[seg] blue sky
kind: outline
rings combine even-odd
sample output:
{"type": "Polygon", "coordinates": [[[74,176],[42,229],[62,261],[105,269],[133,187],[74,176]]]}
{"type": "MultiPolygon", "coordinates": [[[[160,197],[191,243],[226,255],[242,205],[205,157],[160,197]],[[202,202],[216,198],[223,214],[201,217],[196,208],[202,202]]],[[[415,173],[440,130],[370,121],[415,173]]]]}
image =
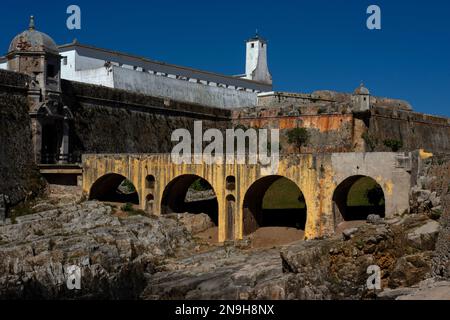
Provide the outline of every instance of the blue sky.
{"type": "Polygon", "coordinates": [[[254,34],[256,28],[269,42],[269,67],[273,77],[275,90],[295,92],[310,92],[321,89],[352,92],[362,79],[374,95],[404,99],[410,102],[416,111],[434,114],[450,116],[450,19],[450,0],[431,0],[427,1],[407,0],[384,1],[380,0],[313,0],[307,1],[269,0],[247,1],[239,0],[217,1],[208,0],[110,1],[24,1],[8,2],[7,14],[3,11],[0,26],[2,33],[0,40],[0,52],[6,53],[10,39],[28,26],[28,15],[35,14],[37,28],[53,37],[58,44],[70,42],[76,37],[79,42],[139,55],[158,60],[226,74],[240,74],[244,72],[245,58],[245,40],[254,34]],[[382,12],[382,30],[371,31],[366,28],[366,8],[372,4],[380,5],[382,12]],[[73,31],[66,28],[66,8],[71,4],[79,5],[82,12],[82,29],[73,31]]]}

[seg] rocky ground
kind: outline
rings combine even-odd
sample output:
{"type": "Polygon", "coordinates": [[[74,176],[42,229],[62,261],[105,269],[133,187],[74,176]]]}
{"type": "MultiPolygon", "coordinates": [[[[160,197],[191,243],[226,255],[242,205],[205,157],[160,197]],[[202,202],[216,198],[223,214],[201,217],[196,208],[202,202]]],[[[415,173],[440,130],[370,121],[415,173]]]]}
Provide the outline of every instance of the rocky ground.
{"type": "Polygon", "coordinates": [[[65,206],[40,213],[16,218],[14,222],[7,218],[6,224],[0,225],[0,298],[138,298],[146,283],[146,275],[155,272],[155,268],[165,259],[193,248],[194,244],[189,233],[184,226],[172,219],[137,216],[122,218],[115,216],[112,207],[96,202],[85,202],[81,204],[65,206]],[[82,267],[82,291],[69,291],[66,286],[67,268],[70,264],[82,267]]]}
{"type": "Polygon", "coordinates": [[[160,217],[150,216],[135,208],[124,210],[121,204],[109,204],[83,200],[79,188],[49,186],[46,197],[15,208],[9,214],[10,218],[0,222],[0,299],[16,298],[69,299],[337,299],[450,299],[450,208],[449,161],[438,160],[425,163],[417,172],[417,184],[411,191],[411,213],[385,220],[373,215],[366,221],[345,222],[337,227],[335,237],[303,242],[300,230],[262,229],[242,241],[221,245],[217,244],[217,229],[206,214],[177,214],[160,217]],[[368,267],[375,265],[381,269],[381,290],[367,290],[368,267]],[[68,268],[75,265],[81,269],[81,290],[69,290],[67,286],[68,268]]]}
{"type": "Polygon", "coordinates": [[[330,239],[300,241],[287,245],[261,249],[252,248],[251,239],[223,246],[209,245],[195,234],[210,229],[211,223],[206,215],[174,215],[166,217],[123,216],[117,214],[117,209],[98,202],[83,202],[79,204],[69,202],[65,205],[54,208],[47,208],[42,212],[7,220],[0,228],[0,298],[23,298],[90,299],[95,298],[116,299],[120,298],[143,299],[391,299],[398,298],[405,299],[429,297],[450,298],[450,287],[447,281],[431,280],[433,260],[440,227],[439,223],[425,215],[410,215],[385,221],[376,218],[343,231],[330,239]],[[379,265],[382,271],[383,292],[366,290],[367,270],[368,265],[379,265]],[[66,286],[67,268],[70,264],[80,266],[82,271],[82,288],[78,291],[69,291],[66,286]]]}
{"type": "MultiPolygon", "coordinates": [[[[151,276],[141,298],[148,299],[341,299],[393,299],[405,294],[411,295],[415,292],[414,287],[403,291],[393,291],[393,289],[410,287],[430,277],[433,252],[440,225],[426,216],[417,215],[362,225],[358,228],[344,230],[344,235],[338,235],[332,239],[308,241],[299,241],[292,244],[270,249],[249,250],[236,248],[232,246],[221,248],[180,259],[169,260],[158,268],[156,273],[151,276]],[[382,271],[382,287],[391,290],[389,294],[367,290],[367,267],[371,265],[379,265],[382,271]]],[[[428,284],[429,288],[434,290],[437,286],[448,293],[444,296],[450,299],[450,287],[447,282],[439,283],[435,286],[428,284]]],[[[417,289],[424,290],[423,286],[417,289]]]]}

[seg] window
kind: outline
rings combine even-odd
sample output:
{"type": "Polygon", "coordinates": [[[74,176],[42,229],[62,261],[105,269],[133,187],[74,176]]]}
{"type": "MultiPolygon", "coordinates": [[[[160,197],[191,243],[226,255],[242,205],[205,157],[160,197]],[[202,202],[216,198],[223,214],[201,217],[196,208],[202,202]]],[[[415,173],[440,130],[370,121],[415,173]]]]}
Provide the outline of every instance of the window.
{"type": "Polygon", "coordinates": [[[63,65],[67,65],[67,56],[64,56],[62,60],[63,61],[63,65]]]}
{"type": "Polygon", "coordinates": [[[251,48],[254,48],[255,44],[253,42],[251,45],[251,48]]]}
{"type": "Polygon", "coordinates": [[[148,175],[146,178],[146,188],[151,189],[155,187],[155,177],[152,175],[148,175]]]}
{"type": "Polygon", "coordinates": [[[236,180],[234,176],[227,176],[226,179],[226,189],[229,190],[234,190],[235,188],[235,184],[236,180]]]}

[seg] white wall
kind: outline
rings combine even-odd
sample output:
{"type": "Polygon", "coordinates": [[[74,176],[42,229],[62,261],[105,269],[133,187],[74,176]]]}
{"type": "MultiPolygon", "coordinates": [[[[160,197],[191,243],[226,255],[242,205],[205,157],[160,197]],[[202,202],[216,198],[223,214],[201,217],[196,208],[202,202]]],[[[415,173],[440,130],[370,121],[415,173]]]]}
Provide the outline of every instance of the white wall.
{"type": "Polygon", "coordinates": [[[220,108],[230,108],[254,106],[257,102],[257,93],[246,90],[238,90],[234,87],[226,88],[222,87],[218,87],[216,83],[202,81],[199,83],[190,79],[185,80],[177,79],[175,75],[170,75],[165,76],[154,74],[148,71],[134,70],[134,66],[123,64],[120,68],[116,62],[109,69],[105,67],[105,60],[80,55],[76,50],[61,52],[62,57],[67,57],[67,63],[61,62],[61,77],[64,79],[127,90],[155,96],[220,108]]]}
{"type": "Polygon", "coordinates": [[[100,67],[102,68],[84,70],[73,72],[70,76],[70,78],[64,77],[63,78],[68,80],[98,85],[114,88],[113,72],[109,71],[104,67],[100,67]]]}
{"type": "Polygon", "coordinates": [[[0,69],[7,70],[8,69],[7,62],[3,62],[5,63],[0,63],[0,69]]]}
{"type": "Polygon", "coordinates": [[[154,75],[147,72],[143,72],[125,69],[120,67],[113,67],[114,87],[127,90],[154,96],[165,97],[175,100],[201,104],[203,105],[227,109],[241,107],[255,106],[257,102],[257,94],[252,92],[242,91],[231,89],[206,85],[154,75]]]}

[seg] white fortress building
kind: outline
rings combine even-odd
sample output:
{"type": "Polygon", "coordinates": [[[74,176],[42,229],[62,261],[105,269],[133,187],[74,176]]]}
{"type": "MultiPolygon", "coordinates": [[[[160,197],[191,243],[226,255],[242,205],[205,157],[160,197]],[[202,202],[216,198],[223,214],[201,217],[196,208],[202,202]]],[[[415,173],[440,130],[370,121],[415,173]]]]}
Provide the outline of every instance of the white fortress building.
{"type": "MultiPolygon", "coordinates": [[[[237,107],[256,106],[258,93],[272,92],[272,78],[268,69],[267,56],[267,42],[257,35],[246,42],[246,60],[245,75],[229,76],[160,62],[137,56],[99,48],[79,43],[75,40],[71,43],[57,47],[61,58],[61,78],[68,80],[86,83],[131,91],[139,93],[209,106],[229,109],[237,107]]],[[[0,57],[0,69],[7,69],[11,70],[6,57],[0,57]]],[[[9,48],[9,56],[14,48],[9,48]]]]}

